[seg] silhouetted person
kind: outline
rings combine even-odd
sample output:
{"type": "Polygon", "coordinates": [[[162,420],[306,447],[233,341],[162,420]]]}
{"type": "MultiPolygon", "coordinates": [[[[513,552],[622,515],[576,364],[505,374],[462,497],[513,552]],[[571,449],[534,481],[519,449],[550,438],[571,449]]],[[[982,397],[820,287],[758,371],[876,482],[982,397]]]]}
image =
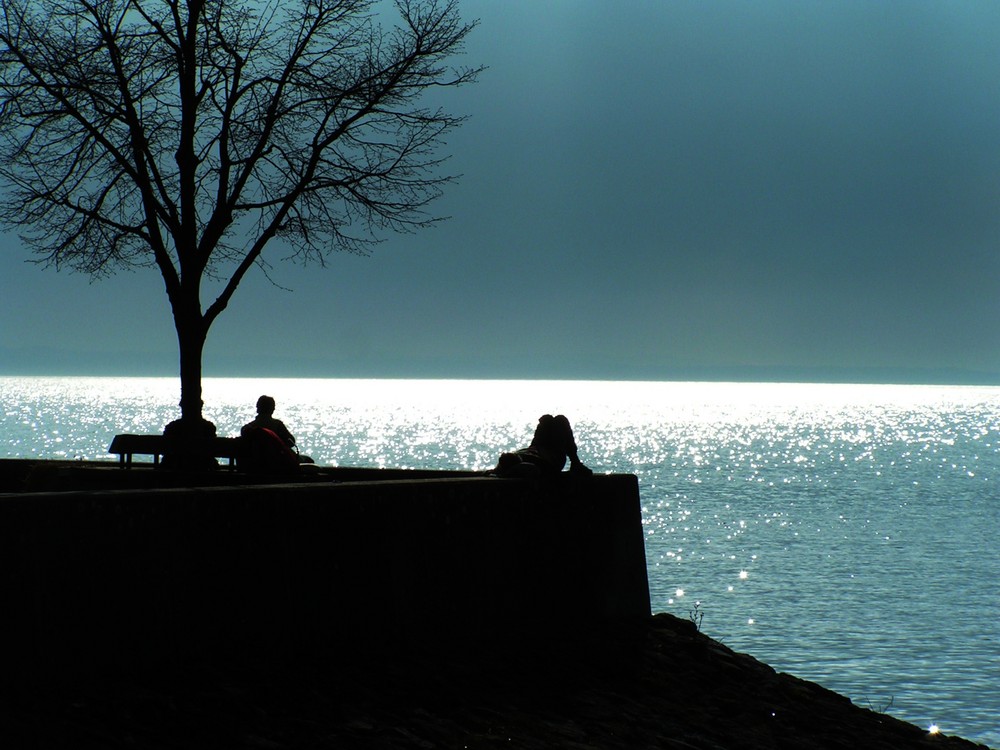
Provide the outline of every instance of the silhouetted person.
{"type": "Polygon", "coordinates": [[[217,469],[218,463],[214,457],[199,448],[199,442],[216,437],[216,426],[212,423],[202,418],[197,420],[187,419],[178,419],[167,424],[163,431],[163,436],[170,439],[172,444],[163,457],[162,468],[195,471],[217,469]]]}
{"type": "Polygon", "coordinates": [[[285,444],[290,449],[295,447],[295,439],[282,421],[273,417],[276,406],[275,398],[263,394],[256,402],[257,417],[242,428],[241,433],[249,428],[265,428],[276,434],[285,444]]]}
{"type": "Polygon", "coordinates": [[[568,458],[570,464],[570,473],[582,475],[591,475],[592,471],[583,464],[578,457],[577,448],[569,421],[564,415],[554,416],[547,414],[540,418],[529,447],[515,452],[502,454],[493,473],[502,476],[553,476],[562,472],[568,458]]]}
{"type": "Polygon", "coordinates": [[[299,456],[295,451],[295,438],[282,421],[273,417],[276,406],[274,398],[263,394],[256,403],[257,417],[240,429],[243,445],[238,463],[246,471],[260,473],[281,473],[298,471],[300,463],[312,463],[312,459],[307,456],[299,456]]]}

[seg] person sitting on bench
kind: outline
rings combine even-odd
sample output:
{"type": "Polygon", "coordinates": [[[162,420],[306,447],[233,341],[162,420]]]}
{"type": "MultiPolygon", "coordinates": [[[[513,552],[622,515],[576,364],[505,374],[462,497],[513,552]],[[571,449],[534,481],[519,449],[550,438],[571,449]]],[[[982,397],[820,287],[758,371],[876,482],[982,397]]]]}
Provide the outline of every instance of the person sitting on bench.
{"type": "Polygon", "coordinates": [[[282,421],[273,416],[276,406],[275,398],[267,395],[261,395],[256,403],[257,414],[254,420],[243,426],[241,434],[251,428],[262,428],[270,430],[282,440],[289,449],[293,449],[296,444],[295,438],[282,421]]]}
{"type": "Polygon", "coordinates": [[[245,470],[269,473],[291,471],[296,471],[301,463],[312,463],[312,459],[307,456],[300,456],[295,450],[296,442],[294,437],[282,421],[273,416],[276,406],[275,398],[263,394],[256,402],[257,416],[241,428],[241,436],[247,445],[241,462],[245,470]]]}

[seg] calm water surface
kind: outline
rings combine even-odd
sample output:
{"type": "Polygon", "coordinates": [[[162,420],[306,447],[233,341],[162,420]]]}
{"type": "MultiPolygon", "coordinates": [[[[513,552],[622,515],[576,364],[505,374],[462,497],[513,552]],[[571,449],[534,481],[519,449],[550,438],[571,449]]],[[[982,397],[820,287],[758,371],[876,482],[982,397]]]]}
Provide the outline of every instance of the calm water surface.
{"type": "MultiPolygon", "coordinates": [[[[629,472],[639,476],[653,609],[699,620],[704,632],[771,665],[849,696],[853,702],[1000,748],[1000,558],[995,548],[1000,525],[1000,388],[897,386],[584,382],[303,380],[207,379],[204,410],[222,435],[234,435],[252,416],[257,395],[268,392],[304,450],[322,464],[475,469],[491,467],[500,451],[526,446],[539,414],[564,412],[573,422],[583,461],[599,472],[629,472]]],[[[177,415],[178,386],[175,378],[8,378],[0,378],[0,456],[103,459],[114,433],[156,432],[177,415]]]]}

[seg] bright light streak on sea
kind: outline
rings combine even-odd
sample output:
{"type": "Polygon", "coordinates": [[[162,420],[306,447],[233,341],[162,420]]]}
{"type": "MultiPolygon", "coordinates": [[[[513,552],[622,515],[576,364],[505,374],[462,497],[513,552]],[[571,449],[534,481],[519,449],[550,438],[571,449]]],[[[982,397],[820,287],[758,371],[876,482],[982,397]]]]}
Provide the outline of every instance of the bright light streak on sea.
{"type": "MultiPolygon", "coordinates": [[[[598,472],[632,472],[639,477],[653,609],[688,618],[700,611],[702,631],[779,669],[825,685],[861,705],[1000,748],[1000,556],[995,552],[1000,525],[1000,388],[899,386],[513,381],[300,380],[208,379],[204,387],[205,413],[223,435],[235,435],[252,416],[257,395],[269,393],[303,450],[322,464],[432,468],[486,469],[502,451],[525,446],[541,413],[565,413],[573,423],[582,460],[598,472]]],[[[113,460],[105,451],[116,432],[156,432],[177,416],[178,386],[176,379],[0,377],[0,456],[113,460]]]]}

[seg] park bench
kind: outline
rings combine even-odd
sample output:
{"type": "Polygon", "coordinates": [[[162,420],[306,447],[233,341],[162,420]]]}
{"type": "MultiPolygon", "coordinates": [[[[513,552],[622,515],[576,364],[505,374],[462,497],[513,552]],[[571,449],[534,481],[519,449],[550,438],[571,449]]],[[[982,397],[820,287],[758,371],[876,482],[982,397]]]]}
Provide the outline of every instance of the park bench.
{"type": "Polygon", "coordinates": [[[179,441],[162,435],[119,434],[114,437],[108,452],[118,455],[121,468],[131,468],[134,455],[152,455],[154,467],[159,465],[161,457],[166,454],[208,456],[228,459],[229,470],[235,470],[241,446],[241,438],[231,437],[218,437],[179,441]]]}

